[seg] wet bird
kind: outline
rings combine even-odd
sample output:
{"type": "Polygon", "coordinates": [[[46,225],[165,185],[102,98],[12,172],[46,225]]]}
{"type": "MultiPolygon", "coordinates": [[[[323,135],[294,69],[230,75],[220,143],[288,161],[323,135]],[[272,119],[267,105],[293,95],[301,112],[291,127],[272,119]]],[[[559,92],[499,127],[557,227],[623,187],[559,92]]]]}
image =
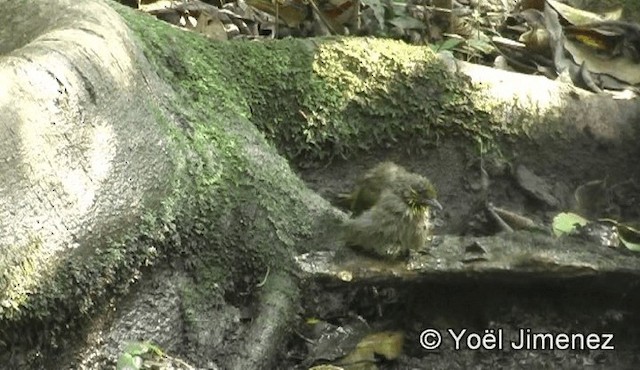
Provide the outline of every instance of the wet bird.
{"type": "Polygon", "coordinates": [[[350,193],[342,196],[341,202],[352,212],[352,216],[357,216],[372,207],[378,200],[385,189],[388,189],[395,193],[401,192],[403,187],[410,186],[414,186],[425,189],[429,196],[435,199],[436,191],[432,184],[424,176],[409,172],[404,168],[390,161],[385,161],[368,170],[356,183],[354,190],[350,193]]]}
{"type": "Polygon", "coordinates": [[[420,175],[408,172],[403,168],[391,162],[384,162],[369,170],[357,183],[355,189],[349,196],[352,218],[346,221],[344,227],[344,236],[346,244],[385,258],[396,258],[406,255],[409,250],[421,249],[425,246],[432,231],[430,207],[442,209],[441,205],[436,199],[436,189],[428,179],[420,175]]]}

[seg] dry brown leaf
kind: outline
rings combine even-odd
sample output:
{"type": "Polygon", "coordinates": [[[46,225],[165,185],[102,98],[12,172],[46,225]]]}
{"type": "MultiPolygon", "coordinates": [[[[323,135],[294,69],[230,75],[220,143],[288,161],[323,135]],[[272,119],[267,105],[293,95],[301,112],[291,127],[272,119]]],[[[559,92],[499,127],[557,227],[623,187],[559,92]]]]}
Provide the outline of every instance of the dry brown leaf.
{"type": "Polygon", "coordinates": [[[197,20],[197,24],[194,31],[204,35],[211,39],[220,41],[227,40],[228,38],[224,25],[217,17],[204,12],[200,14],[197,20]]]}
{"type": "Polygon", "coordinates": [[[273,2],[270,0],[247,0],[247,4],[254,7],[259,10],[263,11],[275,16],[277,15],[288,27],[297,28],[310,15],[310,9],[303,0],[277,0],[273,2]]]}
{"type": "Polygon", "coordinates": [[[388,360],[392,360],[398,358],[402,352],[404,337],[403,333],[395,331],[385,331],[368,335],[361,340],[353,351],[337,364],[344,365],[362,363],[376,363],[376,355],[381,356],[388,360]]]}
{"type": "Polygon", "coordinates": [[[570,52],[578,66],[584,64],[590,73],[608,75],[620,81],[624,81],[630,84],[635,85],[640,84],[640,64],[636,63],[630,58],[613,58],[596,54],[593,48],[582,43],[570,40],[566,40],[564,46],[570,52]]]}

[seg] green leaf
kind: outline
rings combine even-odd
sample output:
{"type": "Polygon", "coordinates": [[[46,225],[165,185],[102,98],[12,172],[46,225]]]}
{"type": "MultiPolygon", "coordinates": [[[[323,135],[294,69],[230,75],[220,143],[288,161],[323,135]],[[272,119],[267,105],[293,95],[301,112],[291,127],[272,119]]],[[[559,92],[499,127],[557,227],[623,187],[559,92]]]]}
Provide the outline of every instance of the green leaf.
{"type": "Polygon", "coordinates": [[[123,351],[134,356],[139,356],[151,352],[156,355],[160,356],[164,355],[163,351],[158,347],[149,342],[129,342],[123,351]]]}
{"type": "Polygon", "coordinates": [[[148,348],[156,355],[159,356],[164,356],[164,353],[161,348],[151,343],[147,343],[148,348]]]}
{"type": "Polygon", "coordinates": [[[126,346],[124,350],[125,354],[129,354],[133,356],[139,356],[148,352],[149,348],[146,343],[142,342],[131,342],[126,345],[126,346]]]}
{"type": "Polygon", "coordinates": [[[576,229],[576,226],[583,226],[587,224],[588,220],[576,214],[568,212],[564,212],[559,214],[554,217],[553,222],[553,229],[554,233],[557,237],[564,235],[569,234],[576,229]]]}
{"type": "Polygon", "coordinates": [[[490,43],[485,40],[474,38],[475,39],[471,39],[467,40],[467,44],[470,48],[486,54],[488,54],[494,51],[495,47],[490,43]]]}
{"type": "Polygon", "coordinates": [[[640,252],[640,244],[638,243],[633,243],[628,241],[621,237],[620,236],[620,240],[625,247],[630,250],[634,252],[640,252]]]}
{"type": "Polygon", "coordinates": [[[452,50],[465,41],[464,39],[458,38],[448,38],[448,39],[437,45],[435,45],[435,50],[433,51],[445,51],[452,50]]]}
{"type": "Polygon", "coordinates": [[[123,353],[119,358],[116,365],[116,370],[140,370],[143,363],[142,359],[138,356],[133,356],[128,353],[123,353]]]}
{"type": "Polygon", "coordinates": [[[634,252],[640,252],[640,231],[628,225],[618,224],[619,238],[621,243],[628,249],[634,252]]]}

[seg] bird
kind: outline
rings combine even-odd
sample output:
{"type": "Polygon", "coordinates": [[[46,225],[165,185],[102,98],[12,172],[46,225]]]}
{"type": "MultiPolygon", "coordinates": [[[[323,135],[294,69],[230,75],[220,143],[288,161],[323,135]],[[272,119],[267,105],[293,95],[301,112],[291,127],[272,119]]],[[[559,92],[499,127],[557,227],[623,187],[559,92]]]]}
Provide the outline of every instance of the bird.
{"type": "Polygon", "coordinates": [[[384,189],[389,189],[399,191],[404,185],[411,184],[426,189],[433,193],[433,198],[435,198],[436,192],[435,188],[425,177],[408,171],[403,167],[396,164],[390,161],[384,161],[369,170],[361,177],[357,181],[353,191],[350,193],[339,195],[340,203],[351,211],[352,217],[356,217],[373,206],[378,201],[384,189]]]}
{"type": "Polygon", "coordinates": [[[424,248],[432,232],[430,207],[443,209],[436,198],[437,192],[432,183],[425,177],[408,171],[392,162],[383,162],[367,172],[357,183],[355,189],[350,195],[352,216],[344,222],[343,235],[347,246],[359,249],[380,257],[393,259],[406,256],[409,251],[424,248]]]}

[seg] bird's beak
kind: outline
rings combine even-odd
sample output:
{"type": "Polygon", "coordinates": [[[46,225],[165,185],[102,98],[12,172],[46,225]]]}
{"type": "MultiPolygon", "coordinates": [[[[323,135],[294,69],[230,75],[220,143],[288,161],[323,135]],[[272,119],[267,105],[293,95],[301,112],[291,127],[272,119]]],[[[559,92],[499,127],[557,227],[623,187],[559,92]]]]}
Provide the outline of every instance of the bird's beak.
{"type": "Polygon", "coordinates": [[[443,208],[441,204],[435,199],[429,199],[427,202],[427,204],[436,208],[439,210],[443,210],[443,208]]]}

